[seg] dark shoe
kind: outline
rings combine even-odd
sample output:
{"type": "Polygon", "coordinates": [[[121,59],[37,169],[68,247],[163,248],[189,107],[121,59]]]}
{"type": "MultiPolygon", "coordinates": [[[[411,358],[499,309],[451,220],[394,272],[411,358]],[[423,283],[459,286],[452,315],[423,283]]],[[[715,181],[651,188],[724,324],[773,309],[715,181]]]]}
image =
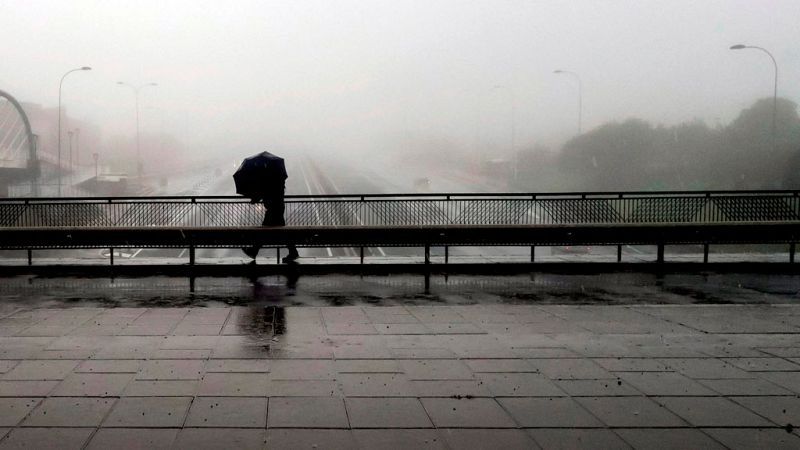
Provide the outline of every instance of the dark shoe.
{"type": "Polygon", "coordinates": [[[296,261],[299,257],[299,255],[297,254],[290,254],[288,255],[282,259],[282,262],[287,264],[292,263],[296,263],[296,261]]]}
{"type": "Polygon", "coordinates": [[[249,257],[254,259],[256,258],[259,251],[259,248],[253,247],[244,247],[246,248],[242,248],[242,251],[249,257]]]}

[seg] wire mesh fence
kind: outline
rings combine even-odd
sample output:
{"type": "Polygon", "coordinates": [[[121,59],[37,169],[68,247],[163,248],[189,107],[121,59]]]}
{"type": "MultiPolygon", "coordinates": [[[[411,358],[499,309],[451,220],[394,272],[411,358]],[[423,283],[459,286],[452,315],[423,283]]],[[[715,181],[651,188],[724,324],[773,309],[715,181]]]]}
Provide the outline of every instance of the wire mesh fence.
{"type": "MultiPolygon", "coordinates": [[[[287,225],[348,227],[361,226],[492,225],[610,224],[795,221],[800,219],[800,191],[775,191],[721,192],[529,194],[441,194],[302,196],[287,196],[285,214],[287,225]]],[[[251,203],[240,197],[133,197],[125,198],[17,198],[0,200],[0,227],[235,227],[260,225],[265,212],[264,205],[251,203]]]]}

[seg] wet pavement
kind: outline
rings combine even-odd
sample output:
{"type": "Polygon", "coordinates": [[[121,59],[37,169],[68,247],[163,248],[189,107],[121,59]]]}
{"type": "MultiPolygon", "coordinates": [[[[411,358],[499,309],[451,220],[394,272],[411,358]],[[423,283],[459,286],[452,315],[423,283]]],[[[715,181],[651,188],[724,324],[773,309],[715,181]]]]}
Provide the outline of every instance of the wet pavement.
{"type": "Polygon", "coordinates": [[[800,416],[800,276],[752,274],[653,274],[643,273],[581,274],[536,273],[510,276],[322,276],[239,278],[50,278],[24,276],[1,279],[0,289],[0,448],[497,448],[798,448],[800,416]]]}

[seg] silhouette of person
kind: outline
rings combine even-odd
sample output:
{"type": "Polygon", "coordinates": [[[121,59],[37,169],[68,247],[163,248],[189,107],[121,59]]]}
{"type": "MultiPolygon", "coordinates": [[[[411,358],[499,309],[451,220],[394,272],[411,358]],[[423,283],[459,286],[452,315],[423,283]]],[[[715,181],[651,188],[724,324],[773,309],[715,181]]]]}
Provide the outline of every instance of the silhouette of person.
{"type": "MultiPolygon", "coordinates": [[[[266,186],[261,198],[251,198],[251,203],[256,203],[261,200],[266,210],[262,226],[285,226],[286,224],[284,217],[285,207],[284,197],[285,191],[285,185],[283,180],[266,186]]],[[[289,243],[287,247],[289,254],[281,260],[285,263],[293,263],[299,258],[299,254],[295,245],[289,243]]],[[[260,249],[259,245],[243,248],[244,253],[250,257],[255,259],[260,249]]]]}

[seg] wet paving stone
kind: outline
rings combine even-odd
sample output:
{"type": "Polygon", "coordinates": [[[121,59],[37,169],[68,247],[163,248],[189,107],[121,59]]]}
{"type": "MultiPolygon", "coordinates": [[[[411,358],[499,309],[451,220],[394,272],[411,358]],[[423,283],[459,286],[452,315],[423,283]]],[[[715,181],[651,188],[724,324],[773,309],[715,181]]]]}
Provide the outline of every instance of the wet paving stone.
{"type": "Polygon", "coordinates": [[[696,429],[687,429],[616,429],[615,432],[636,449],[648,449],[681,450],[689,448],[700,449],[721,450],[726,448],[701,431],[696,429]]]}
{"type": "Polygon", "coordinates": [[[390,429],[388,430],[353,430],[352,433],[360,447],[366,449],[375,449],[400,450],[413,448],[418,449],[443,449],[447,448],[443,437],[435,430],[418,429],[412,430],[390,429]]]}
{"type": "Polygon", "coordinates": [[[504,449],[514,450],[533,449],[539,448],[531,438],[522,430],[490,429],[441,429],[440,434],[451,448],[458,449],[483,449],[494,448],[500,446],[504,449]]]}
{"type": "Polygon", "coordinates": [[[114,398],[61,397],[63,398],[46,398],[25,420],[21,426],[40,427],[97,427],[118,400],[114,398]]]}
{"type": "Polygon", "coordinates": [[[349,430],[304,429],[269,429],[266,433],[267,448],[286,449],[316,449],[349,450],[357,447],[353,433],[349,430]]]}
{"type": "Polygon", "coordinates": [[[546,428],[550,427],[575,428],[600,427],[604,425],[572,399],[563,397],[545,397],[543,398],[502,398],[497,400],[500,404],[515,420],[522,427],[546,428]]]}
{"type": "Polygon", "coordinates": [[[137,428],[128,429],[122,428],[102,428],[94,435],[86,448],[89,450],[99,450],[113,448],[119,448],[127,450],[166,450],[171,448],[175,440],[179,430],[175,429],[159,429],[137,428]]]}
{"type": "Polygon", "coordinates": [[[6,450],[17,449],[50,449],[77,450],[82,449],[87,441],[94,431],[94,428],[17,428],[10,431],[8,435],[0,442],[0,449],[6,450]]]}
{"type": "Polygon", "coordinates": [[[105,373],[101,374],[91,373],[76,373],[70,375],[57,386],[50,394],[50,396],[80,396],[103,397],[121,396],[125,389],[134,378],[134,374],[105,373]]]}
{"type": "Polygon", "coordinates": [[[242,428],[266,428],[268,402],[266,398],[241,398],[219,397],[197,397],[192,404],[185,425],[187,427],[219,427],[242,428]]]}
{"type": "Polygon", "coordinates": [[[630,450],[632,447],[622,440],[618,435],[611,431],[606,429],[532,429],[528,431],[534,440],[542,449],[563,450],[592,450],[597,449],[620,450],[630,450]]]}
{"type": "Polygon", "coordinates": [[[17,398],[0,398],[0,427],[14,427],[32,410],[42,401],[38,398],[29,398],[19,397],[17,398]]]}
{"type": "Polygon", "coordinates": [[[155,428],[174,428],[183,426],[186,413],[193,399],[185,397],[124,397],[118,401],[102,425],[106,427],[132,427],[155,428]]]}
{"type": "MultiPolygon", "coordinates": [[[[214,450],[221,449],[240,450],[259,449],[264,448],[267,433],[265,430],[249,429],[215,428],[185,428],[180,431],[174,444],[171,448],[175,450],[214,450]]],[[[273,447],[269,446],[266,448],[291,448],[288,446],[281,446],[273,447]]],[[[309,445],[305,448],[312,448],[309,445]]]]}
{"type": "Polygon", "coordinates": [[[429,428],[433,426],[419,400],[415,398],[346,398],[345,402],[351,428],[429,428]]]}
{"type": "Polygon", "coordinates": [[[421,401],[434,424],[438,428],[516,428],[517,426],[510,416],[506,413],[494,399],[482,398],[463,399],[441,398],[422,398],[421,401]]]}
{"type": "Polygon", "coordinates": [[[319,397],[300,397],[292,398],[270,397],[267,427],[272,428],[350,428],[343,400],[339,398],[319,397]]]}
{"type": "Polygon", "coordinates": [[[694,448],[796,448],[794,428],[800,419],[796,405],[799,386],[800,333],[752,333],[774,322],[779,332],[797,306],[747,306],[741,320],[757,320],[737,327],[737,315],[727,306],[630,306],[493,304],[421,306],[396,303],[389,306],[287,307],[280,313],[275,305],[162,308],[87,308],[83,310],[36,308],[16,312],[22,332],[33,328],[41,336],[0,336],[0,447],[19,445],[54,445],[51,436],[63,436],[63,447],[186,448],[399,448],[680,448],[681,443],[694,448]],[[725,334],[699,333],[694,325],[725,330],[725,334]],[[625,323],[640,315],[648,317],[639,324],[625,323]],[[686,322],[688,327],[670,328],[671,321],[686,322]],[[92,327],[112,335],[90,334],[92,327]],[[362,334],[371,327],[380,333],[362,334]],[[61,329],[62,335],[44,336],[61,329]]]}
{"type": "Polygon", "coordinates": [[[588,397],[574,399],[608,426],[617,427],[685,427],[687,423],[667,409],[655,402],[645,397],[588,397]]]}

